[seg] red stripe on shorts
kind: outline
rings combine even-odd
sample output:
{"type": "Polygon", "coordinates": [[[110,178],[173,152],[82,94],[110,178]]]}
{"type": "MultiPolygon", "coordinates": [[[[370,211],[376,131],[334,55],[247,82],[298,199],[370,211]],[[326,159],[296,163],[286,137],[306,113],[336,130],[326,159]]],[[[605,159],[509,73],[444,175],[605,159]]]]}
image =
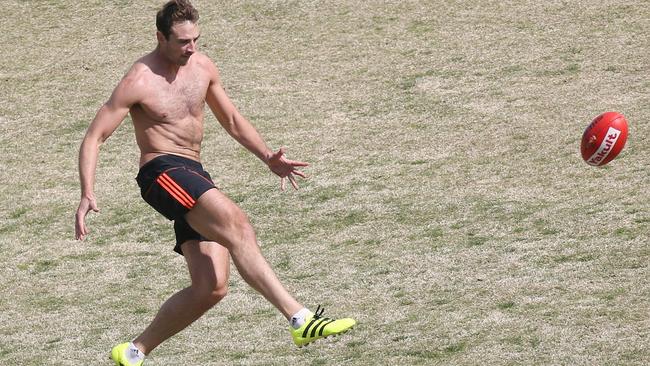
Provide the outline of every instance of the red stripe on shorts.
{"type": "Polygon", "coordinates": [[[166,173],[162,173],[157,179],[157,182],[173,197],[186,208],[192,209],[196,203],[194,199],[182,188],[170,177],[166,173]]]}

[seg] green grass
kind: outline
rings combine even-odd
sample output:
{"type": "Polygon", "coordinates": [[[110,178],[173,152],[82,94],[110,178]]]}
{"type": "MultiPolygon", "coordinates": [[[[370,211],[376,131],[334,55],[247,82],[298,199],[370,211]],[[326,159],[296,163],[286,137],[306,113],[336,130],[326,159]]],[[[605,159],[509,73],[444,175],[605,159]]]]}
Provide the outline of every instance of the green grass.
{"type": "MultiPolygon", "coordinates": [[[[312,163],[298,192],[279,192],[279,181],[224,133],[208,113],[202,158],[218,185],[249,214],[265,255],[289,290],[311,307],[324,303],[329,316],[354,316],[360,324],[345,336],[298,350],[291,344],[284,319],[233,272],[229,296],[196,323],[155,350],[146,365],[386,365],[649,364],[650,355],[648,262],[649,196],[647,191],[650,125],[648,89],[650,9],[644,1],[497,2],[493,1],[270,1],[234,2],[195,0],[201,15],[201,49],[218,63],[228,93],[273,147],[288,146],[289,156],[312,163]],[[581,133],[593,117],[606,110],[620,110],[630,121],[630,138],[621,156],[599,170],[582,163],[578,149],[581,133]]],[[[109,347],[139,334],[166,298],[189,283],[184,260],[172,252],[174,241],[171,224],[142,202],[135,182],[138,154],[129,118],[101,148],[96,187],[101,213],[89,216],[90,236],[84,243],[73,241],[73,216],[79,200],[76,154],[87,124],[133,61],[155,46],[153,17],[161,1],[8,1],[0,32],[4,55],[0,62],[0,248],[0,364],[39,365],[106,364],[109,347]]]]}

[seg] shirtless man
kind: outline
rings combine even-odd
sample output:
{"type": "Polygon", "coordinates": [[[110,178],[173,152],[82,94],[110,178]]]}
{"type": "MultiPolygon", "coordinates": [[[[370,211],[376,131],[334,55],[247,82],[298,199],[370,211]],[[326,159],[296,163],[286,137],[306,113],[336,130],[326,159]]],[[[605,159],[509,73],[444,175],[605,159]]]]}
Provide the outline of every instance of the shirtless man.
{"type": "Polygon", "coordinates": [[[283,190],[287,179],[297,189],[295,176],[306,177],[299,169],[308,164],[287,159],[282,148],[277,153],[270,150],[253,126],[240,114],[223,89],[216,66],[208,57],[196,50],[199,36],[198,13],[187,0],[171,0],[158,12],[156,21],[158,45],[154,50],[137,61],[118,84],[107,102],[100,108],[88,129],[79,152],[81,199],[76,215],[75,237],[81,241],[89,234],[84,219],[90,211],[99,211],[93,189],[100,145],[116,130],[127,114],[131,114],[140,151],[140,170],[136,179],[146,202],[174,223],[176,238],[175,251],[184,256],[189,270],[191,285],[170,297],[161,307],[155,318],[143,332],[131,342],[122,343],[112,348],[111,355],[116,365],[130,366],[142,364],[145,356],[161,343],[189,325],[221,300],[227,293],[230,257],[244,280],[267,299],[289,320],[291,333],[295,344],[301,346],[320,338],[344,332],[356,324],[349,318],[335,320],[322,317],[322,311],[313,313],[298,302],[288,293],[260,252],[253,229],[243,211],[215,187],[209,174],[203,170],[200,160],[205,101],[223,127],[233,138],[267,164],[271,171],[280,177],[283,190]]]}

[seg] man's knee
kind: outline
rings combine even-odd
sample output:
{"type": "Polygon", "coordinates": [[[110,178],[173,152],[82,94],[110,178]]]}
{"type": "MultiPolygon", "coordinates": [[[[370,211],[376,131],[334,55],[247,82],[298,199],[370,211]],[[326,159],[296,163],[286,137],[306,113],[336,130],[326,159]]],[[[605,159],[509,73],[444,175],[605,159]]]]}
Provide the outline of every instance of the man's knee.
{"type": "Polygon", "coordinates": [[[228,286],[224,284],[216,287],[212,289],[208,296],[209,303],[213,306],[214,305],[221,301],[227,294],[228,290],[228,286]]]}
{"type": "Polygon", "coordinates": [[[245,230],[250,229],[251,225],[247,215],[242,209],[235,205],[229,212],[229,224],[232,228],[240,230],[245,230]]]}
{"type": "Polygon", "coordinates": [[[227,295],[228,289],[227,284],[218,282],[211,286],[201,285],[203,286],[194,286],[195,295],[200,303],[207,308],[209,308],[215,305],[223,299],[227,295]]]}
{"type": "Polygon", "coordinates": [[[226,240],[230,242],[225,244],[230,244],[241,245],[242,240],[244,243],[251,242],[255,242],[255,232],[246,214],[240,209],[238,208],[231,211],[231,215],[228,217],[228,221],[223,223],[225,230],[223,233],[226,240]]]}

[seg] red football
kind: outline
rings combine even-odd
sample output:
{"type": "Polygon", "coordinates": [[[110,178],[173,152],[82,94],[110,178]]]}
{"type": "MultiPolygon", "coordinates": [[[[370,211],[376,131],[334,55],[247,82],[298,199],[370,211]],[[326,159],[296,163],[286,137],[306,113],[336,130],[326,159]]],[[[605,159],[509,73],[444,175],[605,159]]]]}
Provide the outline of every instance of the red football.
{"type": "Polygon", "coordinates": [[[581,143],[581,154],[586,163],[593,166],[601,166],[606,164],[615,158],[621,151],[625,145],[628,133],[628,125],[626,119],[622,114],[615,112],[605,112],[594,119],[589,125],[584,132],[581,143]]]}

